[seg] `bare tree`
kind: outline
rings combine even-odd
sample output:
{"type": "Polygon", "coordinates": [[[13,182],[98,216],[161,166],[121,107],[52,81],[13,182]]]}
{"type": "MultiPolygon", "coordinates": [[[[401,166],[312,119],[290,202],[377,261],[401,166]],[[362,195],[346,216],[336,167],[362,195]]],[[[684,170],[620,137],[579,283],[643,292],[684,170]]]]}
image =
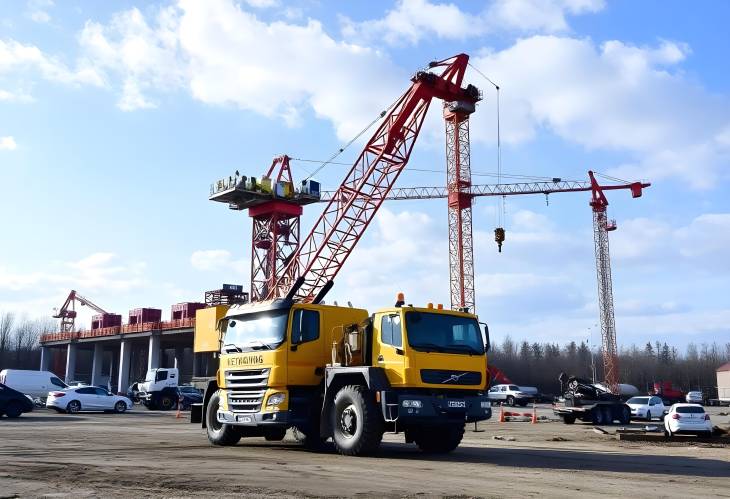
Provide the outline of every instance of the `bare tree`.
{"type": "Polygon", "coordinates": [[[15,315],[11,312],[0,312],[0,361],[4,355],[4,353],[10,349],[10,347],[12,332],[15,320],[15,315]]]}

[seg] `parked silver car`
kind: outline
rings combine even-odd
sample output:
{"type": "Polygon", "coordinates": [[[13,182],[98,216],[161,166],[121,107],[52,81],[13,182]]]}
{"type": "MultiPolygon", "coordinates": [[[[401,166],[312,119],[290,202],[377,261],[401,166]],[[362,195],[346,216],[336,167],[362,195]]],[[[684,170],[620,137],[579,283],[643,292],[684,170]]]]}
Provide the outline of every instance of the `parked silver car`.
{"type": "Polygon", "coordinates": [[[535,398],[534,394],[531,394],[524,391],[517,385],[500,384],[494,386],[489,390],[488,395],[489,400],[493,403],[504,403],[509,406],[513,406],[518,405],[524,407],[535,398]]]}

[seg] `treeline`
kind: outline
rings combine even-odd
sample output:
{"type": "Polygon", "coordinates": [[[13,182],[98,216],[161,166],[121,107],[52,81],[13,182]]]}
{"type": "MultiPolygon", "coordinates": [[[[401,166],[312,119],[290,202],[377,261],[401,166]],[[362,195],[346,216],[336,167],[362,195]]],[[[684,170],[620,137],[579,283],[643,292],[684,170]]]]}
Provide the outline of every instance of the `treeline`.
{"type": "Polygon", "coordinates": [[[39,319],[33,320],[26,317],[18,317],[13,313],[6,313],[0,312],[0,370],[8,368],[27,369],[38,369],[40,362],[40,353],[38,340],[42,334],[53,332],[57,329],[55,322],[49,319],[39,319]]]}
{"type": "MultiPolygon", "coordinates": [[[[620,382],[635,385],[641,392],[647,392],[657,381],[671,381],[675,386],[684,390],[702,390],[711,393],[716,386],[716,369],[725,362],[730,362],[730,342],[723,344],[689,344],[683,353],[666,343],[648,343],[641,347],[634,345],[621,348],[619,352],[620,382]]],[[[562,346],[556,343],[530,343],[526,341],[515,342],[508,336],[499,344],[493,344],[489,357],[489,362],[500,369],[516,384],[526,386],[536,386],[542,393],[557,394],[561,389],[557,378],[561,372],[571,375],[592,379],[594,366],[596,380],[603,380],[603,360],[599,350],[593,352],[585,342],[571,342],[562,346]]]]}

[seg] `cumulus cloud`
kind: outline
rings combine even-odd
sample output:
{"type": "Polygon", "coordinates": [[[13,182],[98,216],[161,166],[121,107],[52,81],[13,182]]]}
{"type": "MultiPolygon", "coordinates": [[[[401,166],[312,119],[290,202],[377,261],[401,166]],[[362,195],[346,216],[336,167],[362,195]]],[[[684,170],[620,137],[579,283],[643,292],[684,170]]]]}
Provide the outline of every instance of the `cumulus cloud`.
{"type": "Polygon", "coordinates": [[[302,114],[310,111],[333,122],[340,138],[350,138],[401,92],[407,74],[392,64],[387,57],[371,49],[338,41],[328,35],[319,22],[311,20],[302,26],[279,21],[266,23],[229,0],[217,0],[206,3],[182,0],[177,5],[160,10],[154,19],[146,19],[139,10],[133,9],[115,15],[108,25],[88,21],[79,37],[85,61],[111,81],[113,75],[122,81],[119,108],[130,110],[155,106],[154,94],[162,90],[186,89],[197,100],[214,105],[231,105],[269,117],[280,119],[289,126],[299,126],[302,114]]]}
{"type": "MultiPolygon", "coordinates": [[[[730,118],[730,102],[726,96],[713,95],[686,78],[676,66],[690,53],[685,44],[663,41],[652,47],[637,47],[618,41],[610,41],[598,46],[590,40],[551,36],[534,36],[519,41],[502,51],[489,52],[471,60],[474,65],[503,85],[501,99],[503,113],[502,136],[506,142],[517,143],[532,139],[540,130],[547,130],[567,141],[592,149],[626,152],[630,159],[613,170],[612,174],[628,178],[649,178],[655,180],[672,176],[681,178],[697,188],[710,187],[722,173],[722,167],[730,158],[730,148],[726,139],[730,118]]],[[[473,119],[472,136],[474,140],[493,140],[494,99],[487,94],[487,99],[473,119]]]]}
{"type": "Polygon", "coordinates": [[[236,260],[230,251],[222,249],[214,249],[212,250],[198,250],[193,252],[190,258],[190,262],[193,268],[202,271],[217,271],[232,270],[238,273],[245,273],[249,271],[249,262],[245,259],[236,260]]]}
{"type": "Polygon", "coordinates": [[[0,138],[0,150],[4,150],[11,151],[15,150],[17,148],[17,144],[13,136],[5,136],[0,138]]]}
{"type": "Polygon", "coordinates": [[[46,54],[34,45],[23,44],[14,40],[0,40],[0,75],[12,73],[16,75],[22,71],[37,72],[46,80],[69,84],[83,84],[101,86],[103,82],[98,73],[93,69],[84,65],[80,65],[76,68],[72,69],[58,59],[46,54]]]}
{"type": "Polygon", "coordinates": [[[600,11],[604,6],[603,0],[497,0],[486,4],[482,10],[474,14],[462,10],[454,3],[439,3],[426,0],[399,0],[393,9],[388,10],[382,18],[356,22],[345,16],[340,17],[342,35],[347,39],[360,43],[415,44],[424,38],[433,37],[444,39],[463,40],[470,37],[503,31],[536,32],[556,32],[568,30],[566,15],[576,15],[600,11]]]}
{"type": "Polygon", "coordinates": [[[27,9],[26,13],[29,18],[35,22],[40,23],[50,23],[51,17],[48,10],[55,6],[55,2],[52,0],[29,0],[27,3],[27,9]]]}

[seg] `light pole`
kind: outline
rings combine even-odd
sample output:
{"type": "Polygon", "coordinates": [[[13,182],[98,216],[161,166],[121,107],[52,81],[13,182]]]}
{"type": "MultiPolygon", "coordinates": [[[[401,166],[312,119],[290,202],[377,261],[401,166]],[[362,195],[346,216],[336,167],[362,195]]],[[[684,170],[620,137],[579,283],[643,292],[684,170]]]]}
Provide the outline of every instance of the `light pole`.
{"type": "MultiPolygon", "coordinates": [[[[593,350],[592,337],[592,327],[590,326],[588,327],[589,337],[589,346],[591,361],[592,382],[595,384],[596,382],[596,371],[594,354],[593,350]]],[[[598,327],[595,323],[593,327],[598,327]]]]}

